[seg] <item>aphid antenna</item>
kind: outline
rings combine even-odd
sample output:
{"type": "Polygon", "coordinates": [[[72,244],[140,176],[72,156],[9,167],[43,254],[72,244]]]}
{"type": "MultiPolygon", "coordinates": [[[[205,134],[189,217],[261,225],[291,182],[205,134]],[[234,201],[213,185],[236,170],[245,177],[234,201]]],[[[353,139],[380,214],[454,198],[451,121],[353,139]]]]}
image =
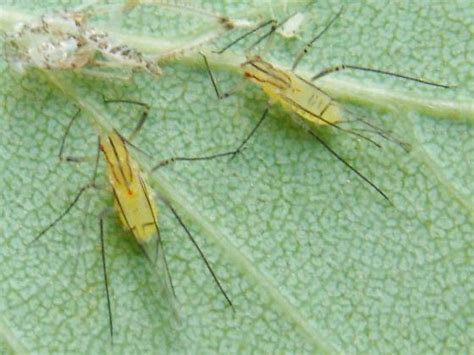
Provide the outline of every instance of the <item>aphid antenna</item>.
{"type": "MultiPolygon", "coordinates": [[[[217,51],[212,51],[217,54],[221,54],[239,42],[252,34],[269,25],[275,26],[276,22],[276,20],[272,19],[261,23],[254,28],[240,36],[219,50],[217,51]]],[[[250,47],[253,47],[259,43],[261,42],[259,40],[258,43],[254,44],[250,47]]],[[[268,37],[269,33],[262,36],[268,37]]]]}
{"type": "Polygon", "coordinates": [[[280,22],[274,19],[267,20],[261,23],[252,29],[243,34],[225,46],[221,49],[217,51],[213,51],[214,53],[221,54],[242,40],[264,28],[270,25],[270,29],[249,46],[244,52],[249,53],[263,41],[268,38],[270,39],[267,43],[263,52],[266,53],[272,45],[273,34],[296,14],[292,13],[280,22]]]}
{"type": "Polygon", "coordinates": [[[341,7],[339,11],[316,36],[308,42],[306,44],[303,48],[297,55],[295,59],[291,68],[292,71],[295,71],[296,68],[299,64],[301,60],[309,51],[315,42],[321,38],[330,28],[334,23],[340,16],[344,10],[344,7],[341,7]]]}
{"type": "Polygon", "coordinates": [[[131,141],[142,128],[149,115],[150,107],[148,104],[137,100],[121,99],[108,99],[102,94],[104,104],[115,103],[124,103],[128,104],[137,105],[143,107],[144,109],[141,116],[134,129],[127,140],[124,141],[135,149],[141,152],[150,157],[152,156],[143,151],[131,143],[131,141]]]}
{"type": "MultiPolygon", "coordinates": [[[[130,141],[131,138],[128,138],[128,139],[120,135],[124,142],[135,150],[143,154],[149,158],[154,158],[151,154],[142,149],[135,144],[130,141]]],[[[117,130],[116,133],[118,134],[117,130]]],[[[133,132],[132,133],[133,135],[133,132]]]]}
{"type": "Polygon", "coordinates": [[[212,277],[214,280],[220,291],[234,312],[235,311],[234,307],[229,297],[222,286],[206,257],[196,241],[187,227],[179,215],[170,203],[167,203],[168,206],[177,220],[184,230],[186,234],[200,255],[212,277]]]}
{"type": "Polygon", "coordinates": [[[247,53],[250,53],[252,49],[256,48],[261,42],[267,38],[268,38],[268,40],[264,48],[259,54],[263,55],[269,52],[273,45],[274,34],[276,33],[278,29],[284,26],[292,17],[296,15],[296,11],[295,13],[292,13],[282,20],[283,21],[273,23],[268,32],[263,35],[259,38],[247,49],[247,53]]]}

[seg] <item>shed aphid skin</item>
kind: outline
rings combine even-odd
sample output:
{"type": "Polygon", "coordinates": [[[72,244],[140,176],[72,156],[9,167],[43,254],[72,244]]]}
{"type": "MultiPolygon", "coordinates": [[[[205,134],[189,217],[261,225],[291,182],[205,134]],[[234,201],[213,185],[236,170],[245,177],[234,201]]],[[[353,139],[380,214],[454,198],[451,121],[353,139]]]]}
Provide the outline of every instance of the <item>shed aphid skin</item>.
{"type": "Polygon", "coordinates": [[[290,16],[286,21],[283,21],[283,25],[278,29],[277,30],[278,33],[284,37],[288,38],[292,38],[297,36],[297,31],[298,33],[299,29],[304,21],[304,14],[300,12],[296,12],[290,16]]]}
{"type": "MultiPolygon", "coordinates": [[[[93,175],[90,183],[82,187],[66,209],[34,238],[32,243],[37,241],[67,215],[77,203],[86,190],[97,188],[96,181],[100,151],[105,159],[108,180],[114,197],[114,207],[123,226],[131,232],[144,255],[150,263],[166,273],[166,280],[165,285],[168,298],[176,297],[171,275],[165,255],[158,223],[158,210],[155,203],[155,196],[147,181],[146,176],[128,149],[129,142],[115,130],[108,132],[100,132],[99,137],[99,142],[93,175]],[[153,249],[148,248],[154,241],[156,245],[153,249]]],[[[200,247],[183,221],[171,204],[166,203],[203,260],[214,281],[228,304],[233,308],[232,303],[200,247]]],[[[112,311],[104,247],[103,217],[100,217],[100,228],[101,253],[109,322],[110,337],[113,343],[114,332],[112,311]]],[[[232,155],[236,152],[232,151],[209,156],[195,157],[179,157],[167,159],[155,166],[154,170],[179,160],[188,161],[207,160],[232,155]]],[[[77,162],[82,159],[65,157],[63,153],[66,137],[80,112],[79,110],[73,117],[67,127],[61,143],[59,154],[62,160],[77,162]]],[[[144,105],[139,102],[131,100],[105,100],[106,104],[120,102],[144,105]]],[[[138,123],[143,126],[143,121],[138,123]]]]}
{"type": "Polygon", "coordinates": [[[22,73],[29,68],[38,68],[54,70],[82,70],[83,73],[100,76],[107,76],[103,73],[94,71],[85,67],[103,67],[111,69],[143,69],[157,78],[163,73],[157,62],[169,60],[193,50],[235,28],[249,28],[254,26],[253,22],[242,19],[236,19],[187,5],[162,1],[131,0],[122,5],[97,5],[93,2],[79,7],[72,11],[67,12],[47,14],[25,23],[18,23],[12,31],[5,34],[5,57],[12,67],[22,73]],[[142,5],[154,5],[166,8],[189,12],[199,16],[213,19],[219,30],[197,35],[196,39],[188,43],[156,55],[147,55],[123,43],[105,31],[99,30],[88,23],[88,19],[95,14],[117,10],[127,13],[142,5]]]}
{"type": "Polygon", "coordinates": [[[55,70],[62,70],[81,69],[87,65],[114,68],[121,68],[142,69],[157,77],[161,75],[161,70],[154,58],[149,58],[137,50],[122,43],[105,32],[97,29],[88,24],[87,17],[91,13],[84,10],[50,14],[42,16],[29,22],[17,24],[12,32],[5,34],[5,56],[8,62],[16,69],[21,72],[31,67],[55,70]]]}
{"type": "MultiPolygon", "coordinates": [[[[339,18],[343,11],[343,7],[315,37],[310,40],[296,56],[293,64],[290,70],[279,67],[264,59],[261,55],[248,54],[247,59],[241,66],[245,78],[261,87],[272,103],[279,103],[287,112],[297,114],[292,116],[307,132],[348,168],[374,189],[385,199],[390,201],[387,195],[377,186],[350,164],[316,133],[314,129],[320,126],[329,126],[366,140],[380,148],[379,144],[362,133],[373,133],[385,139],[391,140],[406,149],[407,145],[392,137],[386,132],[372,124],[362,119],[355,120],[366,127],[350,129],[342,126],[350,120],[344,120],[344,108],[330,96],[317,86],[313,82],[329,74],[344,70],[354,70],[370,72],[416,82],[421,84],[444,88],[449,88],[450,86],[420,79],[396,73],[353,65],[343,64],[324,69],[309,79],[303,78],[294,72],[301,60],[317,40],[330,29],[331,25],[339,18]]],[[[278,24],[269,21],[244,34],[216,53],[221,54],[239,41],[266,26],[271,25],[271,29],[248,48],[248,53],[266,38],[271,37],[275,31],[285,23],[287,19],[278,24]]],[[[217,84],[206,57],[202,54],[211,81],[218,98],[222,99],[229,96],[229,93],[220,93],[217,84]]],[[[259,128],[267,116],[268,108],[266,108],[257,124],[236,150],[240,151],[259,128]]]]}

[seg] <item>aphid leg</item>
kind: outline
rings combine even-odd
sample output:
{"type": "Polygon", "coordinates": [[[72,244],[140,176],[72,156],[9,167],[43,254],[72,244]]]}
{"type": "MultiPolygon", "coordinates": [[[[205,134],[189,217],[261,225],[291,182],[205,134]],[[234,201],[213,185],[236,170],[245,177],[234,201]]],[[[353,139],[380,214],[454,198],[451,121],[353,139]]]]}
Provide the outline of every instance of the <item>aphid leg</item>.
{"type": "Polygon", "coordinates": [[[78,163],[82,162],[89,161],[93,158],[91,157],[80,157],[68,156],[64,156],[64,149],[66,141],[66,139],[69,133],[72,126],[81,112],[80,108],[78,110],[74,115],[68,124],[62,138],[60,148],[58,153],[58,157],[60,161],[73,162],[78,163]]]}
{"type": "Polygon", "coordinates": [[[136,105],[143,107],[144,109],[140,118],[134,129],[130,135],[128,139],[128,141],[132,141],[135,136],[136,136],[143,126],[148,117],[150,108],[150,106],[146,103],[134,100],[120,99],[107,99],[103,96],[103,102],[107,104],[110,103],[124,103],[136,105]]]}
{"type": "Polygon", "coordinates": [[[375,69],[365,67],[350,65],[343,64],[335,66],[323,70],[319,73],[315,75],[311,78],[311,81],[314,81],[329,74],[344,70],[356,70],[376,73],[380,74],[399,78],[416,82],[427,85],[444,88],[451,88],[451,85],[441,84],[437,83],[416,78],[396,73],[375,69]]]}
{"type": "Polygon", "coordinates": [[[233,304],[225,291],[222,286],[213,270],[204,254],[196,241],[193,237],[189,230],[184,223],[181,218],[173,207],[168,202],[168,206],[182,227],[185,231],[188,237],[200,255],[218,287],[221,292],[225,298],[227,302],[232,308],[234,310],[233,304]]]}
{"type": "Polygon", "coordinates": [[[35,237],[29,244],[36,242],[38,240],[45,234],[55,225],[63,219],[71,210],[79,200],[83,193],[90,188],[95,188],[96,186],[95,182],[97,174],[98,164],[100,152],[98,148],[97,152],[95,164],[91,182],[81,188],[73,200],[65,210],[62,214],[61,214],[54,220],[35,237]]]}
{"type": "Polygon", "coordinates": [[[294,71],[299,64],[301,60],[309,51],[313,44],[325,34],[342,13],[344,9],[342,6],[341,8],[337,14],[333,17],[323,29],[320,33],[317,34],[314,38],[309,41],[297,55],[292,66],[291,70],[294,71]]]}
{"type": "Polygon", "coordinates": [[[385,199],[390,202],[391,202],[387,195],[378,187],[373,183],[366,177],[351,165],[337,153],[323,140],[311,130],[306,131],[311,135],[320,143],[334,156],[347,167],[373,188],[385,199]]]}
{"type": "Polygon", "coordinates": [[[221,93],[218,87],[217,82],[211,70],[206,56],[202,53],[200,53],[202,56],[204,60],[210,79],[218,99],[224,99],[231,96],[237,92],[238,92],[242,89],[241,88],[244,83],[242,82],[229,91],[224,93],[221,93]]]}
{"type": "Polygon", "coordinates": [[[198,161],[211,160],[227,156],[232,156],[232,158],[242,150],[241,146],[236,150],[219,153],[207,156],[193,157],[173,157],[166,159],[163,160],[156,164],[151,170],[152,172],[157,170],[160,168],[176,162],[179,161],[198,161]]]}
{"type": "Polygon", "coordinates": [[[260,119],[253,129],[252,130],[241,143],[237,149],[236,149],[231,158],[231,159],[235,158],[235,156],[243,150],[245,145],[251,138],[256,132],[259,127],[260,127],[267,116],[269,110],[268,106],[263,113],[260,119]]]}
{"type": "Polygon", "coordinates": [[[66,210],[62,213],[45,228],[29,243],[31,244],[37,241],[38,240],[45,234],[55,225],[65,217],[75,205],[79,200],[83,193],[88,189],[92,187],[94,187],[90,184],[83,186],[73,200],[66,209],[66,210]]]}
{"type": "Polygon", "coordinates": [[[76,161],[76,158],[68,157],[64,157],[63,154],[64,149],[66,140],[67,137],[73,124],[79,115],[81,111],[79,108],[68,124],[65,131],[61,141],[61,143],[58,155],[59,160],[62,161],[66,160],[67,161],[76,161]]]}
{"type": "Polygon", "coordinates": [[[109,327],[112,345],[113,345],[113,320],[112,316],[111,303],[109,291],[109,285],[106,264],[105,254],[104,239],[103,224],[103,220],[104,219],[100,218],[100,231],[101,251],[102,261],[104,281],[107,303],[109,323],[109,327]]]}
{"type": "MultiPolygon", "coordinates": [[[[217,85],[217,81],[215,79],[213,75],[206,57],[202,52],[201,54],[203,57],[206,67],[214,89],[217,97],[220,99],[223,99],[230,96],[235,92],[239,91],[241,87],[235,88],[231,92],[225,93],[221,93],[217,85]]],[[[254,134],[261,125],[265,119],[267,115],[268,111],[268,106],[263,113],[262,116],[257,124],[239,146],[233,153],[231,159],[233,159],[237,154],[241,152],[247,142],[254,134]]]]}

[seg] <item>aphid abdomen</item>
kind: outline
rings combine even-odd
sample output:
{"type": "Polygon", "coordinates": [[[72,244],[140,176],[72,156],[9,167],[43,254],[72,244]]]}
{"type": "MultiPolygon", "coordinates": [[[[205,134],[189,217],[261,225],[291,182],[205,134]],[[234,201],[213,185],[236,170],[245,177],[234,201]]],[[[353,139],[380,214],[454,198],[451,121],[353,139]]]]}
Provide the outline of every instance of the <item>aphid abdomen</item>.
{"type": "Polygon", "coordinates": [[[316,125],[332,125],[342,121],[341,112],[338,104],[329,96],[311,83],[292,73],[287,73],[291,75],[292,88],[281,93],[279,100],[287,110],[295,112],[304,119],[316,125]]]}
{"type": "Polygon", "coordinates": [[[118,213],[122,224],[132,231],[132,233],[139,243],[145,243],[152,239],[157,232],[155,223],[157,216],[156,207],[147,201],[152,201],[149,193],[142,190],[143,189],[135,190],[136,186],[132,186],[131,195],[129,191],[122,189],[114,190],[115,202],[114,206],[118,213]]]}
{"type": "Polygon", "coordinates": [[[101,136],[100,145],[107,162],[107,174],[114,193],[115,206],[122,224],[130,230],[139,243],[145,243],[152,239],[157,233],[157,210],[153,202],[153,197],[150,189],[136,162],[132,159],[126,146],[126,143],[118,133],[115,132],[108,135],[101,136]]]}

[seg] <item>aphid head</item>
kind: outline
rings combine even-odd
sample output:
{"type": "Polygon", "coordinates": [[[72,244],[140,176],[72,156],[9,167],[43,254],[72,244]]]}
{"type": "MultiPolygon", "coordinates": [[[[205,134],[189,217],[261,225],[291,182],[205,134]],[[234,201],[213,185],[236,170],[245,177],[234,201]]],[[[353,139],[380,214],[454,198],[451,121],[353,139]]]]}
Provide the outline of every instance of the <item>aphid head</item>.
{"type": "Polygon", "coordinates": [[[242,63],[241,67],[244,71],[244,76],[257,84],[263,86],[270,85],[276,87],[283,87],[287,88],[290,84],[288,82],[287,75],[282,75],[282,72],[274,67],[272,64],[266,61],[259,55],[255,55],[250,57],[246,62],[242,63]]]}
{"type": "Polygon", "coordinates": [[[259,64],[257,63],[262,63],[263,61],[262,57],[259,55],[251,54],[247,54],[247,60],[240,65],[242,69],[246,70],[252,67],[254,67],[259,64]]]}

